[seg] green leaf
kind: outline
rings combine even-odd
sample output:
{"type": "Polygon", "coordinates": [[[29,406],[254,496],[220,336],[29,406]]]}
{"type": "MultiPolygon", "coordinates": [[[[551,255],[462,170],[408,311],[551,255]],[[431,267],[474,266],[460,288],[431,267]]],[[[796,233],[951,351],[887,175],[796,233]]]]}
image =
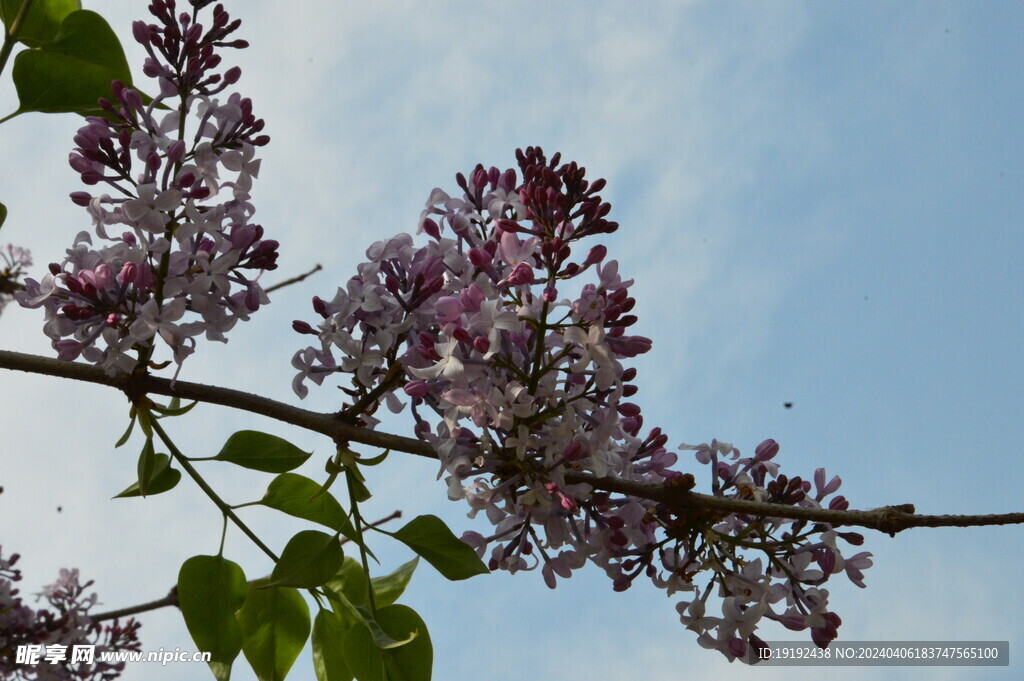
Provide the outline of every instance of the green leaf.
{"type": "Polygon", "coordinates": [[[335,576],[344,559],[344,554],[337,535],[331,535],[315,530],[305,530],[294,535],[285,547],[271,575],[270,586],[287,586],[307,588],[314,588],[322,585],[335,576]]]}
{"type": "Polygon", "coordinates": [[[341,505],[333,495],[327,493],[310,502],[310,498],[321,488],[317,483],[303,476],[292,473],[282,473],[273,480],[260,503],[290,515],[308,520],[338,530],[351,524],[341,505]]]}
{"type": "MultiPolygon", "coordinates": [[[[146,495],[151,496],[168,491],[176,486],[181,478],[181,471],[170,467],[170,457],[165,454],[156,454],[154,468],[155,472],[148,482],[146,495]]],[[[113,498],[125,498],[142,496],[139,484],[137,480],[113,498]]]]}
{"type": "Polygon", "coordinates": [[[184,407],[180,407],[180,398],[175,397],[167,407],[156,404],[153,405],[152,409],[164,416],[168,416],[172,417],[186,414],[194,408],[198,403],[198,401],[194,401],[184,407]]]}
{"type": "MultiPolygon", "coordinates": [[[[373,613],[367,606],[367,589],[366,574],[359,562],[347,556],[336,575],[324,585],[328,597],[335,606],[335,615],[343,625],[348,626],[360,623],[370,631],[375,646],[384,649],[402,646],[410,641],[411,637],[397,640],[386,633],[376,620],[373,613]]],[[[395,573],[386,577],[371,579],[375,596],[375,604],[380,607],[392,604],[400,594],[400,590],[396,593],[395,585],[389,582],[394,575],[401,571],[411,576],[410,563],[406,563],[395,573]]]]}
{"type": "Polygon", "coordinates": [[[118,448],[127,443],[133,431],[136,420],[136,416],[133,411],[129,424],[122,436],[115,444],[115,448],[118,448]]]}
{"type": "MultiPolygon", "coordinates": [[[[55,38],[64,18],[73,11],[81,9],[81,3],[77,0],[34,0],[18,30],[16,39],[32,48],[47,44],[55,38]]],[[[20,10],[23,0],[0,0],[0,10],[5,28],[9,31],[20,10]]]]}
{"type": "Polygon", "coordinates": [[[310,633],[310,618],[308,606],[299,592],[292,588],[275,587],[263,588],[266,584],[264,579],[251,586],[244,605],[238,615],[243,634],[242,650],[260,681],[282,681],[302,649],[310,633]]]}
{"type": "MultiPolygon", "coordinates": [[[[164,471],[158,469],[157,464],[157,456],[153,446],[153,442],[151,438],[147,438],[140,454],[137,466],[138,483],[137,481],[139,493],[144,497],[148,494],[151,481],[164,471]]],[[[169,457],[164,463],[165,467],[169,465],[169,457]]]]}
{"type": "Polygon", "coordinates": [[[271,482],[266,493],[260,503],[290,515],[308,520],[331,528],[353,541],[360,543],[353,526],[341,505],[333,495],[325,492],[312,499],[320,490],[320,485],[306,477],[292,473],[282,473],[271,482]]]}
{"type": "Polygon", "coordinates": [[[358,681],[431,681],[433,655],[432,646],[427,628],[421,617],[412,609],[403,605],[391,605],[378,610],[378,620],[384,631],[394,638],[406,638],[411,635],[416,635],[408,644],[398,647],[374,651],[371,632],[365,627],[356,625],[349,630],[342,640],[342,651],[347,665],[358,681]]]}
{"type": "MultiPolygon", "coordinates": [[[[324,585],[333,591],[343,593],[352,604],[362,606],[366,604],[366,577],[361,565],[354,558],[346,557],[336,575],[324,585]]],[[[370,581],[374,590],[375,602],[378,607],[390,605],[396,602],[406,588],[418,563],[418,557],[402,565],[389,575],[372,578],[370,581]]]]}
{"type": "Polygon", "coordinates": [[[458,539],[440,519],[432,515],[422,515],[414,519],[392,535],[404,543],[433,566],[446,578],[453,581],[465,579],[480,574],[489,573],[488,569],[470,546],[458,539]]]}
{"type": "Polygon", "coordinates": [[[318,681],[352,681],[353,675],[349,670],[342,652],[342,645],[349,628],[336,614],[328,610],[321,609],[314,621],[312,633],[312,653],[314,670],[318,681]]]}
{"type": "Polygon", "coordinates": [[[84,115],[101,115],[105,112],[96,104],[99,97],[112,97],[111,82],[116,79],[130,86],[131,76],[122,47],[108,24],[99,14],[86,10],[79,10],[66,15],[54,40],[43,48],[22,51],[15,60],[12,75],[20,102],[18,110],[6,118],[30,111],[49,113],[75,112],[84,115]]]}
{"type": "Polygon", "coordinates": [[[2,203],[0,203],[0,229],[6,220],[8,213],[6,206],[2,203]]]}
{"type": "Polygon", "coordinates": [[[199,650],[211,653],[210,667],[218,681],[225,681],[229,678],[232,664],[242,647],[242,631],[235,614],[247,599],[247,587],[244,573],[238,565],[220,556],[199,555],[186,560],[179,573],[177,588],[180,609],[190,634],[199,650]]]}
{"type": "Polygon", "coordinates": [[[399,567],[389,575],[373,578],[371,580],[375,596],[375,601],[378,607],[390,605],[396,602],[404,592],[418,564],[418,557],[399,567]]]}
{"type": "Polygon", "coordinates": [[[311,452],[305,452],[287,441],[276,436],[255,431],[246,430],[237,432],[231,435],[221,450],[213,459],[221,461],[227,461],[246,468],[271,473],[284,473],[300,466],[311,456],[311,452]]]}

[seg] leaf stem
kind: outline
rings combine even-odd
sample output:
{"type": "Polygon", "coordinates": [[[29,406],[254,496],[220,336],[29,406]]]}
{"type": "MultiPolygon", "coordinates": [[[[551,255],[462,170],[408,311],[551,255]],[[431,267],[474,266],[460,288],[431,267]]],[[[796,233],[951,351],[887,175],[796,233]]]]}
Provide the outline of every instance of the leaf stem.
{"type": "Polygon", "coordinates": [[[226,517],[231,519],[248,537],[276,563],[279,557],[235,514],[230,505],[223,501],[191,464],[171,440],[155,418],[152,422],[153,429],[168,448],[171,454],[221,511],[226,517]]]}
{"type": "Polygon", "coordinates": [[[15,43],[17,42],[17,36],[22,23],[27,15],[33,0],[23,0],[22,4],[15,18],[11,24],[9,30],[5,34],[3,44],[0,48],[0,74],[2,74],[15,43]]]}

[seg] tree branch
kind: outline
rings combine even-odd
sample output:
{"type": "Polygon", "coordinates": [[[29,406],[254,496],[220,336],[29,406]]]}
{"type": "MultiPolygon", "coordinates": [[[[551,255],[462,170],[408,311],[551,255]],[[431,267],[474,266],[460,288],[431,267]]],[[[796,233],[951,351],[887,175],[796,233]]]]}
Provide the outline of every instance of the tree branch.
{"type": "Polygon", "coordinates": [[[303,274],[284,280],[265,289],[267,294],[290,285],[301,282],[313,274],[323,269],[320,264],[316,264],[316,266],[303,274]]]}
{"type": "MultiPolygon", "coordinates": [[[[249,393],[231,389],[182,381],[172,382],[167,379],[149,376],[132,378],[127,376],[110,377],[97,367],[8,351],[0,351],[0,369],[10,369],[106,385],[120,390],[150,393],[193,400],[230,407],[265,416],[328,436],[337,441],[349,441],[435,459],[437,455],[428,444],[412,438],[369,430],[338,419],[336,414],[325,414],[299,408],[249,393]]],[[[696,493],[670,483],[659,485],[591,475],[583,472],[567,471],[564,478],[568,484],[587,484],[597,490],[626,494],[662,503],[677,511],[699,509],[777,518],[798,519],[874,529],[891,534],[913,527],[965,527],[1024,523],[1024,513],[981,515],[917,515],[911,503],[864,511],[844,511],[803,507],[720,497],[696,493]]]]}

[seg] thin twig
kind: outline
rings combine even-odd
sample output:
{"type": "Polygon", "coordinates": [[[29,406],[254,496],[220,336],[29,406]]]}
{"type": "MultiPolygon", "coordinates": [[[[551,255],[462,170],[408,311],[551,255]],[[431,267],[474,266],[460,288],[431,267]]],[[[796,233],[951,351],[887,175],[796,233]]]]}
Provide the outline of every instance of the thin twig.
{"type": "MultiPolygon", "coordinates": [[[[222,405],[262,415],[340,440],[345,440],[436,459],[438,454],[426,443],[412,438],[369,430],[337,419],[335,414],[314,412],[241,391],[214,386],[178,381],[172,387],[169,379],[146,376],[130,379],[126,376],[110,377],[97,367],[8,351],[0,351],[0,368],[18,370],[105,385],[124,391],[132,389],[144,392],[222,405]]],[[[889,533],[912,527],[961,527],[1024,523],[1024,513],[981,515],[916,515],[909,505],[888,507],[867,511],[839,511],[725,498],[691,492],[668,484],[660,485],[592,475],[568,470],[564,477],[568,484],[585,483],[598,490],[621,493],[660,502],[677,509],[701,508],[716,511],[745,513],[758,516],[826,522],[838,525],[861,526],[889,533]]]]}
{"type": "Polygon", "coordinates": [[[303,274],[296,276],[273,285],[265,289],[266,294],[277,290],[302,281],[313,274],[323,269],[319,263],[314,268],[303,274]]]}
{"type": "MultiPolygon", "coordinates": [[[[91,621],[98,622],[116,619],[171,606],[177,607],[179,603],[176,585],[169,592],[165,597],[152,601],[98,614],[90,617],[91,621]]],[[[401,510],[397,510],[391,514],[370,524],[375,527],[385,524],[402,516],[401,510]]],[[[250,585],[269,579],[269,576],[254,580],[248,580],[250,585]]],[[[342,537],[339,544],[343,545],[351,540],[346,537],[342,537]]]]}

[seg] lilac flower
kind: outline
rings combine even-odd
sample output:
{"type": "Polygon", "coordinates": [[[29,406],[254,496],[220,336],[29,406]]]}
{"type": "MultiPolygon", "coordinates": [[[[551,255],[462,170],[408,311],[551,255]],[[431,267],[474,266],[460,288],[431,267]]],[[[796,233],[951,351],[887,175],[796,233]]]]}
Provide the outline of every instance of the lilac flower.
{"type": "MultiPolygon", "coordinates": [[[[679,456],[665,448],[669,437],[656,427],[643,436],[643,412],[633,397],[636,373],[625,361],[651,349],[651,339],[625,331],[637,323],[630,287],[602,244],[580,249],[579,240],[617,230],[598,193],[604,181],[587,182],[584,169],[532,148],[517,153],[519,172],[479,166],[455,179],[462,192],[457,197],[435,188],[416,226],[427,242],[419,247],[405,234],[371,245],[357,275],[329,301],[312,299],[319,322],[295,321],[293,329],[320,342],[296,352],[294,389],[301,398],[307,394],[306,378],[319,384],[332,372],[349,379],[343,413],[357,404],[369,404],[358,417],[366,423],[380,403],[407,400],[416,421],[415,434],[436,450],[449,499],[466,502],[470,519],[483,514],[493,527],[487,534],[469,531],[463,537],[494,570],[526,571],[538,568],[549,588],[588,562],[605,571],[617,592],[630,588],[639,577],[684,598],[677,607],[682,623],[698,635],[698,642],[732,659],[750,660],[749,652],[764,645],[753,633],[767,620],[810,633],[819,645],[835,638],[841,620],[828,609],[828,591],[819,586],[843,570],[858,584],[869,553],[844,559],[839,539],[856,544],[854,533],[835,533],[828,524],[696,511],[688,515],[641,497],[595,491],[588,485],[566,483],[570,473],[580,472],[634,483],[695,485],[693,478],[674,468],[679,456]],[[707,617],[706,602],[715,593],[724,616],[707,617]]],[[[812,482],[779,474],[778,443],[765,439],[748,458],[729,443],[712,440],[710,444],[679,446],[696,452],[697,462],[710,465],[712,495],[816,508],[847,503],[842,497],[831,497],[841,482],[816,473],[817,495],[811,499],[812,482]]]]}
{"type": "MultiPolygon", "coordinates": [[[[157,80],[157,97],[145,106],[139,93],[116,81],[112,85],[112,98],[99,101],[108,116],[88,118],[76,136],[69,163],[86,185],[108,184],[114,195],[75,192],[71,199],[88,210],[98,243],[87,233],[80,234],[62,263],[54,263],[42,281],[29,280],[15,298],[24,306],[45,309],[44,330],[61,359],[83,358],[114,374],[132,371],[140,362],[151,362],[159,346],[166,346],[179,367],[194,350],[197,335],[226,343],[226,333],[269,301],[258,282],[263,271],[276,269],[278,242],[263,238],[263,227],[250,223],[254,211],[248,196],[260,165],[255,149],[269,142],[249,100],[231,92],[224,101],[214,98],[239,79],[238,68],[216,73],[221,58],[216,52],[226,47],[243,47],[245,42],[227,39],[239,27],[218,4],[206,25],[193,22],[193,13],[176,13],[173,3],[155,2],[149,8],[158,23],[135,22],[133,33],[148,54],[143,73],[157,80]]],[[[193,0],[196,14],[211,3],[193,0]]]]}

